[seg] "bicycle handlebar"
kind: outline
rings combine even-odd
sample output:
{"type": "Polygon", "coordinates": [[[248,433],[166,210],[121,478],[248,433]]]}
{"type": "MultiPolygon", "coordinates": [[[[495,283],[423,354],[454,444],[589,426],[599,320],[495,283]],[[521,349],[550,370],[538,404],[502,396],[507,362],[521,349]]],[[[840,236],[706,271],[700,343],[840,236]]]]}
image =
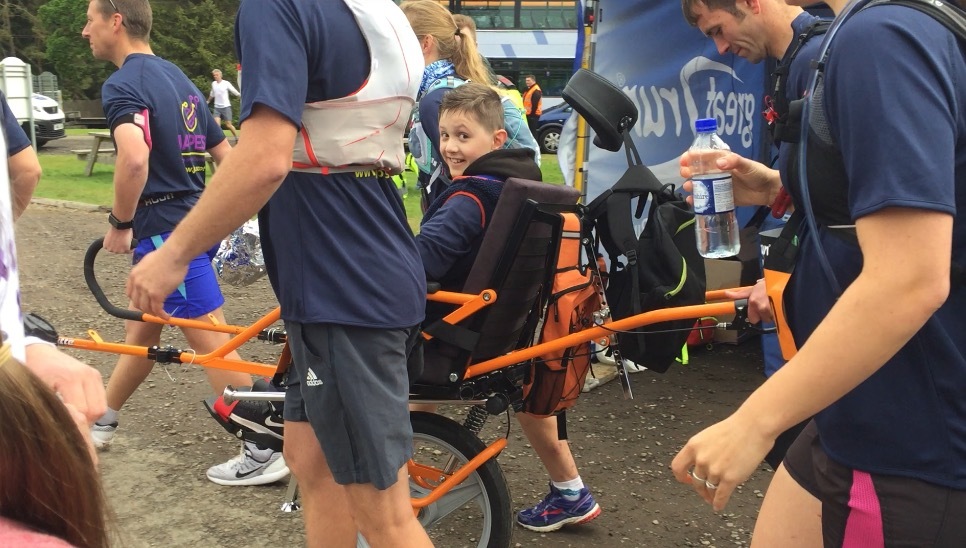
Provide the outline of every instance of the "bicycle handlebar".
{"type": "Polygon", "coordinates": [[[87,250],[84,260],[84,275],[87,286],[100,306],[108,313],[116,317],[127,320],[140,321],[145,321],[143,312],[119,307],[110,302],[100,285],[97,282],[94,269],[95,259],[97,255],[103,247],[103,237],[94,240],[87,250]]]}

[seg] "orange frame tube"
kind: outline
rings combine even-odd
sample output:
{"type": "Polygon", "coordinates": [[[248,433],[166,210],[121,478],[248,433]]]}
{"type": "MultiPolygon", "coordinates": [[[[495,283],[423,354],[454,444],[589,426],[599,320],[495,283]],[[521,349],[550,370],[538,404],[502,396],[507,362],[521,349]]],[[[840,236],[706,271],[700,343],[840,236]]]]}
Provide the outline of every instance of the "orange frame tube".
{"type": "MultiPolygon", "coordinates": [[[[503,451],[507,444],[507,438],[498,438],[476,456],[450,474],[445,473],[438,469],[416,463],[410,460],[407,466],[411,476],[422,478],[428,475],[434,478],[448,476],[445,480],[430,491],[425,498],[411,498],[411,504],[415,512],[437,501],[455,486],[460,484],[472,473],[485,463],[503,451]]],[[[424,480],[419,484],[424,486],[428,483],[424,480]]]]}
{"type": "MultiPolygon", "coordinates": [[[[655,310],[583,330],[550,342],[539,344],[469,366],[463,379],[468,379],[532,359],[548,352],[562,349],[611,335],[615,331],[627,330],[665,321],[731,314],[735,312],[735,302],[727,300],[724,289],[706,292],[706,300],[720,302],[655,310]]],[[[286,344],[277,364],[272,366],[252,362],[225,359],[224,356],[242,346],[280,318],[280,306],[247,327],[228,325],[176,318],[165,320],[156,316],[145,314],[142,320],[153,323],[223,332],[234,335],[229,341],[209,354],[197,355],[183,351],[179,357],[181,363],[192,363],[205,367],[236,371],[263,376],[273,376],[278,368],[286,366],[291,355],[286,344]]],[[[423,498],[410,498],[414,512],[437,501],[491,458],[495,458],[507,445],[507,438],[498,438],[472,459],[448,475],[440,470],[410,461],[407,465],[411,475],[424,487],[441,477],[448,476],[423,498]]],[[[457,323],[496,301],[497,295],[495,291],[488,289],[477,295],[441,291],[427,295],[427,300],[462,305],[445,318],[451,323],[457,323]]],[[[103,342],[94,330],[89,330],[90,339],[59,338],[57,345],[87,350],[131,355],[148,358],[148,347],[103,342]]]]}
{"type": "Polygon", "coordinates": [[[734,301],[669,308],[651,311],[616,321],[607,322],[602,326],[592,327],[552,341],[536,345],[468,366],[464,378],[465,379],[485,374],[501,368],[527,361],[552,351],[561,350],[621,331],[633,329],[665,321],[732,314],[736,311],[734,301]]]}
{"type": "MultiPolygon", "coordinates": [[[[145,314],[144,321],[169,325],[229,333],[234,335],[222,346],[207,354],[195,354],[191,352],[182,352],[179,356],[179,362],[187,364],[196,364],[203,367],[235,371],[262,376],[273,376],[279,364],[269,365],[246,361],[225,359],[224,356],[237,349],[259,334],[263,330],[280,319],[280,306],[276,308],[249,326],[245,327],[224,324],[208,323],[196,320],[173,318],[167,321],[159,317],[145,314]]],[[[130,355],[144,358],[148,357],[148,347],[104,342],[94,331],[89,330],[90,339],[78,339],[61,336],[56,343],[60,346],[96,351],[130,355]]]]}

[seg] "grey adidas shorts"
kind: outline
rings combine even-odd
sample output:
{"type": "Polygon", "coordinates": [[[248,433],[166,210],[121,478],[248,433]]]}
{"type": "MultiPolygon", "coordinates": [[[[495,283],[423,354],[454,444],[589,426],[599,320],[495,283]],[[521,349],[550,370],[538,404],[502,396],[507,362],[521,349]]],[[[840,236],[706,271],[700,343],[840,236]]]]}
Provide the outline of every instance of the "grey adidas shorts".
{"type": "Polygon", "coordinates": [[[397,481],[398,471],[413,454],[412,431],[408,408],[409,382],[407,370],[407,357],[419,329],[375,329],[332,324],[303,324],[287,321],[285,325],[293,358],[285,399],[284,418],[288,421],[309,422],[318,438],[335,481],[340,484],[370,483],[380,490],[387,489],[397,481]]]}
{"type": "Polygon", "coordinates": [[[231,106],[227,106],[225,107],[214,107],[212,113],[214,117],[219,117],[223,121],[231,122],[233,114],[231,106]]]}

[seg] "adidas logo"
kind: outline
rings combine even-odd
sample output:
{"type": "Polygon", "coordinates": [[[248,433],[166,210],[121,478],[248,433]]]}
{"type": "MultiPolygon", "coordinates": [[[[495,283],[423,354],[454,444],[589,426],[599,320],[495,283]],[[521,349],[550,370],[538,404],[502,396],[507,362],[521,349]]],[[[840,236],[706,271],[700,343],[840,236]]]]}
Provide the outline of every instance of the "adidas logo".
{"type": "Polygon", "coordinates": [[[317,377],[316,373],[310,368],[307,371],[307,376],[306,385],[311,387],[323,385],[323,381],[317,377]]]}

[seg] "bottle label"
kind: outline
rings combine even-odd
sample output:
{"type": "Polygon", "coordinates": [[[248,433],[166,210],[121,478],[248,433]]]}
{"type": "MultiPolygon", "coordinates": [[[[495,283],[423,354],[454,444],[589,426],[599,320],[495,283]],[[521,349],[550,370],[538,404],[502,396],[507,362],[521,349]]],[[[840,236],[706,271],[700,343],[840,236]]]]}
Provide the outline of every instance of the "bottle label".
{"type": "Polygon", "coordinates": [[[710,215],[730,212],[735,209],[733,193],[732,178],[729,174],[717,174],[713,175],[700,175],[692,178],[694,211],[701,215],[710,215]]]}

